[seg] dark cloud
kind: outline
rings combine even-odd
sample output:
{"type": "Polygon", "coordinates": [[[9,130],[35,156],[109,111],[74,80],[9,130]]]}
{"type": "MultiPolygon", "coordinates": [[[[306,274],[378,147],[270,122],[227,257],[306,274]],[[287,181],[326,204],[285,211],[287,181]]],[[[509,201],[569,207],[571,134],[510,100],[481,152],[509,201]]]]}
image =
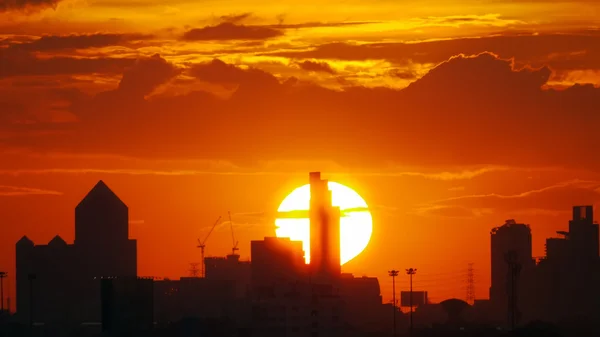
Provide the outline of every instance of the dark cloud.
{"type": "Polygon", "coordinates": [[[221,22],[225,22],[234,24],[238,24],[246,20],[252,16],[252,13],[241,13],[243,14],[238,14],[226,15],[220,16],[220,18],[221,22]]]}
{"type": "Polygon", "coordinates": [[[308,71],[317,72],[323,72],[331,74],[335,74],[336,72],[332,68],[327,62],[323,62],[306,60],[307,61],[299,62],[298,64],[300,68],[308,71]]]}
{"type": "Polygon", "coordinates": [[[282,23],[271,25],[243,25],[242,23],[252,16],[249,12],[244,14],[224,16],[219,17],[221,22],[215,25],[192,29],[184,33],[183,40],[192,41],[215,41],[238,40],[265,40],[282,36],[285,34],[285,30],[292,29],[317,28],[326,27],[342,27],[346,26],[370,24],[375,22],[334,22],[330,23],[312,22],[289,24],[282,23]]]}
{"type": "Polygon", "coordinates": [[[387,73],[392,77],[393,77],[406,80],[413,80],[418,78],[418,74],[417,74],[413,71],[405,69],[392,69],[387,73]]]}
{"type": "Polygon", "coordinates": [[[275,55],[293,58],[305,58],[351,60],[387,60],[400,64],[405,64],[409,62],[437,64],[446,60],[451,57],[462,53],[468,55],[490,52],[498,55],[502,58],[514,58],[519,65],[529,64],[535,67],[546,65],[562,70],[583,69],[600,69],[600,35],[587,32],[580,32],[571,34],[516,35],[432,41],[416,43],[382,43],[354,44],[339,42],[320,45],[311,50],[285,51],[275,53],[275,55]]]}
{"type": "Polygon", "coordinates": [[[138,59],[134,65],[125,71],[119,85],[118,90],[134,97],[142,97],[149,94],[160,85],[165,83],[179,74],[181,70],[169,63],[159,55],[156,54],[151,57],[138,59]]]}
{"type": "Polygon", "coordinates": [[[63,0],[0,0],[0,12],[6,11],[25,10],[32,10],[48,8],[55,8],[63,0]]]}
{"type": "Polygon", "coordinates": [[[365,25],[379,23],[378,21],[354,21],[350,22],[309,22],[290,24],[286,24],[282,23],[271,25],[265,25],[264,27],[276,29],[293,29],[316,28],[330,28],[352,26],[365,25]]]}
{"type": "Polygon", "coordinates": [[[46,51],[72,49],[77,49],[96,48],[110,46],[126,46],[135,41],[146,40],[153,37],[149,35],[135,34],[92,34],[76,35],[74,34],[61,36],[51,35],[43,36],[36,40],[29,42],[11,44],[10,48],[27,51],[46,51]]]}
{"type": "Polygon", "coordinates": [[[276,37],[282,36],[283,34],[282,30],[260,26],[240,25],[230,22],[224,22],[217,25],[192,29],[184,33],[183,39],[189,41],[205,41],[244,40],[264,40],[276,37]]]}
{"type": "Polygon", "coordinates": [[[517,70],[512,63],[489,54],[451,58],[405,89],[347,87],[343,92],[291,80],[279,79],[261,70],[230,65],[218,60],[191,66],[188,73],[205,82],[236,85],[236,93],[228,99],[218,98],[207,92],[195,91],[184,95],[143,97],[149,90],[166,81],[174,72],[170,66],[157,58],[141,71],[127,72],[118,90],[122,94],[104,93],[73,105],[70,110],[82,120],[70,137],[49,136],[44,140],[4,139],[5,146],[30,148],[36,150],[72,151],[172,158],[197,157],[247,163],[273,159],[315,160],[326,159],[350,166],[378,166],[390,162],[433,167],[481,164],[526,167],[557,166],[600,169],[600,162],[591,153],[600,146],[600,139],[595,136],[600,122],[600,89],[589,86],[576,86],[562,91],[541,89],[550,74],[547,68],[517,70]]]}
{"type": "Polygon", "coordinates": [[[40,58],[26,51],[10,50],[0,50],[0,64],[3,64],[0,68],[0,78],[6,77],[19,76],[58,75],[68,74],[70,75],[79,74],[90,74],[94,73],[115,74],[121,74],[125,68],[133,64],[136,59],[122,58],[88,58],[60,57],[40,58]]]}
{"type": "Polygon", "coordinates": [[[243,69],[237,66],[230,64],[228,64],[218,59],[215,59],[210,62],[193,65],[190,69],[190,74],[195,77],[203,81],[212,83],[229,85],[230,84],[244,84],[265,86],[266,85],[271,86],[279,84],[279,81],[271,74],[256,68],[243,69]]]}

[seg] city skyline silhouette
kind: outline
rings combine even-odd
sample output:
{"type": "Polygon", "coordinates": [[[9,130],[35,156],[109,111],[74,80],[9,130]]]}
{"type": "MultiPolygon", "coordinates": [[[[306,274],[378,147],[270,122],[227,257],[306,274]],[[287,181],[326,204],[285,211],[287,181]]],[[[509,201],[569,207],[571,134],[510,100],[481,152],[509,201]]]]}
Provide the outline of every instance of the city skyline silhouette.
{"type": "MultiPolygon", "coordinates": [[[[101,179],[76,206],[76,240],[69,246],[58,234],[46,245],[36,245],[25,235],[16,244],[17,320],[33,328],[50,324],[96,322],[104,333],[151,332],[157,324],[180,321],[187,317],[226,318],[257,334],[324,334],[328,336],[344,335],[347,323],[364,332],[385,331],[385,320],[381,320],[385,307],[378,278],[358,277],[340,270],[340,208],[332,206],[331,192],[319,172],[312,172],[310,178],[311,262],[305,265],[303,243],[285,238],[265,237],[264,241],[252,241],[252,261],[240,261],[235,241],[233,251],[225,257],[206,257],[203,263],[204,275],[183,276],[178,280],[138,276],[136,240],[128,238],[128,207],[101,179]],[[333,310],[333,316],[323,322],[323,311],[333,310]],[[361,284],[363,288],[357,294],[353,289],[361,284]],[[281,323],[274,323],[273,317],[280,317],[281,323]],[[312,296],[312,302],[301,299],[312,296]],[[362,281],[374,280],[370,285],[362,281]],[[282,311],[282,302],[287,309],[282,311]]],[[[424,324],[434,317],[429,311],[437,305],[446,313],[446,328],[462,329],[471,322],[489,322],[508,329],[539,321],[564,323],[574,319],[591,321],[600,314],[596,309],[595,283],[600,277],[599,225],[594,219],[593,206],[573,206],[568,231],[558,231],[564,238],[547,238],[545,257],[533,257],[530,226],[511,220],[491,230],[492,281],[488,299],[471,295],[470,303],[454,298],[435,303],[429,300],[427,291],[413,290],[413,277],[418,273],[416,268],[405,269],[410,281],[410,291],[401,291],[397,310],[406,323],[401,307],[409,306],[409,334],[413,334],[413,315],[424,324]]],[[[392,332],[397,333],[396,312],[392,332]]]]}
{"type": "MultiPolygon", "coordinates": [[[[0,0],[0,294],[0,312],[30,305],[29,290],[53,319],[101,315],[106,330],[149,330],[156,334],[250,335],[250,303],[271,302],[283,291],[299,299],[328,296],[332,311],[342,302],[350,312],[342,321],[395,335],[439,332],[432,319],[450,330],[488,337],[508,333],[504,327],[519,329],[537,316],[532,328],[575,332],[589,328],[584,322],[561,322],[563,315],[593,316],[594,264],[600,197],[600,137],[596,136],[600,122],[600,1],[581,0],[491,1],[473,0],[381,1],[351,0],[282,0],[275,5],[265,0],[137,1],[0,0]],[[300,198],[292,192],[308,183],[308,172],[322,172],[322,178],[356,192],[353,201],[333,204],[340,207],[340,230],[325,229],[310,248],[310,219],[317,220],[305,194],[300,198]],[[272,238],[287,236],[301,241],[307,263],[318,252],[328,257],[313,263],[324,281],[341,269],[339,294],[323,285],[318,291],[306,285],[306,274],[284,264],[296,265],[296,244],[272,238]],[[267,252],[284,252],[283,273],[253,267],[253,258],[267,252]],[[264,281],[259,290],[251,284],[253,272],[281,279],[301,278],[296,288],[283,290],[264,281]],[[113,195],[113,211],[86,214],[84,204],[113,195]],[[158,320],[179,320],[171,327],[148,326],[149,306],[158,320]],[[188,297],[221,303],[214,308],[188,303],[188,297]],[[491,317],[503,316],[503,328],[487,321],[491,317]],[[329,254],[339,235],[340,256],[329,254]],[[150,288],[173,296],[148,296],[150,288]],[[99,282],[86,284],[92,270],[99,282]],[[361,320],[365,310],[374,317],[361,320]],[[366,295],[350,297],[345,291],[366,295]],[[195,310],[195,317],[180,317],[195,310]],[[39,269],[36,274],[18,270],[39,269]]],[[[288,320],[288,311],[265,308],[260,319],[288,320]]],[[[25,323],[16,316],[1,315],[2,327],[21,329],[25,323]]],[[[286,334],[296,334],[286,322],[286,334]]]]}

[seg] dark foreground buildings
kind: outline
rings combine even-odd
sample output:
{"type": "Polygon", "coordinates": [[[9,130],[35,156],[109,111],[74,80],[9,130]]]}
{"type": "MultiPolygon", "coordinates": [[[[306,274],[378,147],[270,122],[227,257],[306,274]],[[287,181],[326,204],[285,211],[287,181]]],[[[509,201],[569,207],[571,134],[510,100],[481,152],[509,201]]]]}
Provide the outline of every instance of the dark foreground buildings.
{"type": "MultiPolygon", "coordinates": [[[[326,180],[322,180],[319,173],[310,173],[311,193],[310,215],[311,240],[311,265],[305,265],[302,243],[283,238],[269,238],[251,242],[251,261],[241,261],[238,254],[205,258],[206,277],[183,277],[177,280],[140,278],[137,274],[137,260],[136,241],[128,238],[128,208],[101,180],[75,208],[75,243],[69,244],[57,236],[46,245],[36,245],[24,236],[17,244],[17,318],[26,325],[71,327],[92,325],[107,334],[128,336],[194,317],[218,322],[227,334],[239,334],[266,337],[304,336],[308,337],[361,335],[361,332],[389,332],[391,328],[392,307],[382,304],[378,279],[366,277],[356,278],[349,274],[342,274],[340,264],[340,209],[331,205],[331,194],[326,180]]],[[[398,313],[398,327],[402,317],[398,313]]]]}
{"type": "Polygon", "coordinates": [[[498,321],[510,325],[517,325],[536,320],[561,323],[598,321],[600,317],[600,276],[599,225],[593,221],[593,206],[574,206],[572,220],[569,221],[569,231],[559,231],[560,238],[547,238],[546,243],[546,256],[535,260],[532,254],[531,232],[528,226],[510,220],[504,225],[492,231],[492,284],[490,290],[490,303],[493,310],[492,316],[498,321]]]}
{"type": "Polygon", "coordinates": [[[100,280],[105,277],[114,277],[135,278],[137,274],[137,256],[136,241],[128,238],[129,225],[128,208],[101,180],[75,208],[75,243],[70,245],[57,235],[46,245],[36,245],[25,236],[16,243],[16,276],[17,306],[18,318],[25,323],[30,321],[51,323],[100,322],[101,311],[100,292],[100,280]]]}

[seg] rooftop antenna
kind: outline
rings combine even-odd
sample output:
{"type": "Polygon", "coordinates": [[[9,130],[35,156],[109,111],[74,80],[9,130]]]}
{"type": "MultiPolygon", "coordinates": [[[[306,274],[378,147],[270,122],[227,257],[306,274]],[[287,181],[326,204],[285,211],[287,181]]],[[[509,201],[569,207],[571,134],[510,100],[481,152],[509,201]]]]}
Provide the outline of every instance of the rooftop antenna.
{"type": "Polygon", "coordinates": [[[237,251],[239,250],[238,245],[238,241],[236,241],[234,235],[233,224],[230,211],[228,211],[228,213],[230,225],[232,237],[232,245],[233,243],[232,250],[232,255],[237,255],[236,252],[237,251]]]}
{"type": "Polygon", "coordinates": [[[204,262],[205,254],[205,249],[206,245],[205,244],[209,237],[211,233],[212,233],[216,226],[222,218],[223,217],[219,216],[208,233],[204,239],[204,240],[200,241],[200,239],[196,239],[198,240],[198,245],[197,247],[201,249],[201,260],[202,258],[201,265],[201,277],[205,278],[205,260],[204,262]]]}

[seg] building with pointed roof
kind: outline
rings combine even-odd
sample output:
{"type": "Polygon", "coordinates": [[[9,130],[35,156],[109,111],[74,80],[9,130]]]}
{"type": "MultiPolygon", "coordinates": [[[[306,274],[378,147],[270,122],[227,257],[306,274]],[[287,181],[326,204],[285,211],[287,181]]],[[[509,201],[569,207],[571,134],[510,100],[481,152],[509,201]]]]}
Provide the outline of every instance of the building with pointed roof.
{"type": "Polygon", "coordinates": [[[137,247],[136,240],[129,239],[128,234],[129,228],[128,207],[103,181],[99,181],[75,208],[75,240],[73,244],[69,244],[57,234],[47,245],[36,245],[26,235],[16,243],[17,314],[25,323],[32,318],[35,323],[78,322],[99,321],[101,313],[99,300],[100,279],[104,277],[137,277],[137,247]]]}

